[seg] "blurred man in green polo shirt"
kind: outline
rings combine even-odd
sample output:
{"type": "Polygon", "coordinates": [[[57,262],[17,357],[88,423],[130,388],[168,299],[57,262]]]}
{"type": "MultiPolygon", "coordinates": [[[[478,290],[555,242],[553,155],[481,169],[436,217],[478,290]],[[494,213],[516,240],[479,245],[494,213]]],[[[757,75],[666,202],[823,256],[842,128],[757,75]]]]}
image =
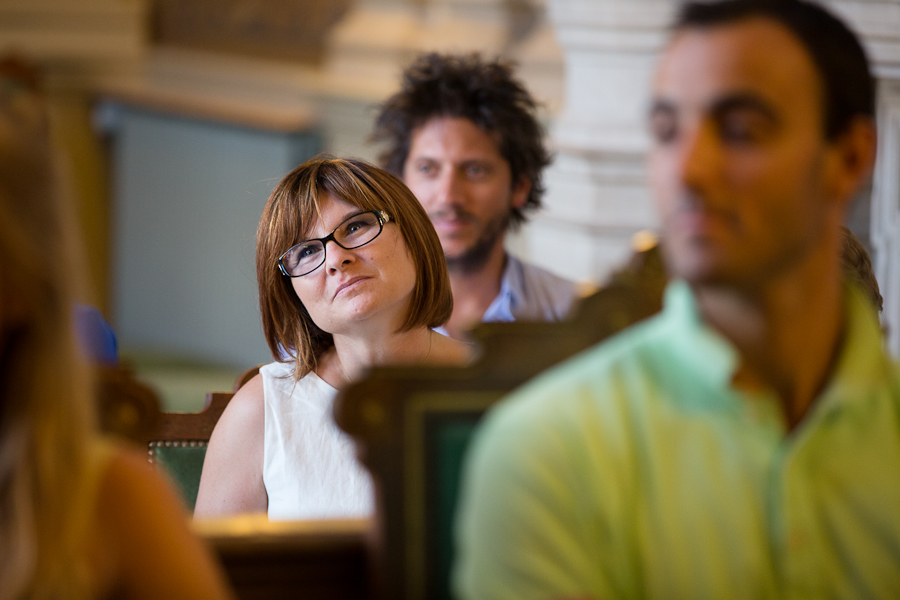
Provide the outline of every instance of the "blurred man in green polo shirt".
{"type": "Polygon", "coordinates": [[[840,273],[841,224],[848,204],[870,173],[874,155],[874,89],[865,54],[852,32],[820,6],[800,0],[729,0],[685,6],[658,67],[649,119],[654,143],[650,159],[650,178],[662,220],[662,248],[668,269],[676,280],[667,287],[664,312],[541,377],[492,411],[470,454],[458,529],[461,557],[455,574],[458,593],[465,598],[900,598],[900,373],[884,352],[872,303],[840,273]]]}

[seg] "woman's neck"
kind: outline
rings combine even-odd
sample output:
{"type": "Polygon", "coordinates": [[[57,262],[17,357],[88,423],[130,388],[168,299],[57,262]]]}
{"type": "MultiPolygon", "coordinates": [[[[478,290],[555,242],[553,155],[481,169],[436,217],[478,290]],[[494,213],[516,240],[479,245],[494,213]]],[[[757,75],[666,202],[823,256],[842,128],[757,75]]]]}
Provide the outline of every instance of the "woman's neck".
{"type": "Polygon", "coordinates": [[[343,387],[348,382],[358,378],[364,371],[373,366],[388,364],[408,364],[428,362],[433,346],[433,336],[438,335],[425,327],[375,338],[358,336],[334,335],[334,347],[323,356],[316,373],[328,383],[337,388],[343,387]]]}

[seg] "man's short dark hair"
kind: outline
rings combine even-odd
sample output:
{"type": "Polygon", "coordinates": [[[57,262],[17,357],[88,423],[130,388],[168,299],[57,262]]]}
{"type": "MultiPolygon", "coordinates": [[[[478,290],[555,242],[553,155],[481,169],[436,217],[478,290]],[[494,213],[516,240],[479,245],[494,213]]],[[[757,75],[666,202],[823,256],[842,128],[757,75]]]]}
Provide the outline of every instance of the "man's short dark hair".
{"type": "Polygon", "coordinates": [[[378,157],[382,167],[401,178],[410,149],[413,132],[432,118],[447,117],[469,119],[482,131],[495,137],[501,154],[510,166],[513,185],[526,178],[532,185],[524,207],[511,209],[510,225],[514,228],[525,221],[525,213],[540,207],[543,192],[542,171],[552,160],[543,143],[543,128],[536,117],[537,105],[523,85],[514,77],[512,65],[503,61],[484,61],[478,54],[462,55],[443,55],[431,53],[420,57],[404,71],[401,90],[386,101],[378,117],[371,140],[387,143],[387,149],[378,157]]]}
{"type": "Polygon", "coordinates": [[[729,24],[755,17],[769,18],[781,24],[796,36],[809,53],[823,83],[824,132],[826,140],[834,140],[845,132],[855,116],[875,117],[875,84],[870,71],[867,56],[859,40],[846,24],[819,5],[805,0],[725,0],[717,2],[691,2],[685,5],[675,23],[674,30],[712,27],[729,24]]]}

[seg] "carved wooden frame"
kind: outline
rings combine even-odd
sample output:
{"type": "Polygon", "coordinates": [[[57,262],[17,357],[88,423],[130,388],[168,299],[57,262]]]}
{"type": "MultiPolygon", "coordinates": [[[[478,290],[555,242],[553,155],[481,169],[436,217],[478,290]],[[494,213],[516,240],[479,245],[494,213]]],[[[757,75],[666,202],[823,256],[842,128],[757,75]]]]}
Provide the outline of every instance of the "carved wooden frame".
{"type": "Polygon", "coordinates": [[[477,418],[497,400],[542,371],[660,309],[658,293],[634,287],[607,288],[585,300],[574,320],[562,323],[493,323],[480,325],[474,334],[482,351],[478,360],[465,368],[380,368],[372,370],[366,378],[340,392],[334,408],[337,424],[355,438],[359,458],[372,473],[375,484],[375,516],[370,567],[377,599],[439,598],[445,593],[437,579],[437,560],[434,554],[434,523],[428,516],[435,513],[428,504],[431,495],[427,464],[427,419],[466,414],[477,418]]]}

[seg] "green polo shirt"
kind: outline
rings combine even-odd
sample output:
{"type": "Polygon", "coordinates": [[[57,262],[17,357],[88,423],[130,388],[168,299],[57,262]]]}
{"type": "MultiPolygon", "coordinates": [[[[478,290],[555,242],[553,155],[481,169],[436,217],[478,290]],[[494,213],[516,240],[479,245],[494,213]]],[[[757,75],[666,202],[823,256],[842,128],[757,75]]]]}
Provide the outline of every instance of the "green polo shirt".
{"type": "Polygon", "coordinates": [[[727,341],[703,323],[688,285],[677,281],[668,287],[664,312],[546,373],[499,405],[488,417],[469,454],[457,529],[459,559],[453,578],[459,596],[470,599],[625,598],[900,598],[900,372],[883,351],[880,331],[873,309],[858,290],[846,288],[847,319],[844,343],[833,377],[802,423],[789,434],[775,395],[746,393],[731,386],[739,355],[727,341]]]}

